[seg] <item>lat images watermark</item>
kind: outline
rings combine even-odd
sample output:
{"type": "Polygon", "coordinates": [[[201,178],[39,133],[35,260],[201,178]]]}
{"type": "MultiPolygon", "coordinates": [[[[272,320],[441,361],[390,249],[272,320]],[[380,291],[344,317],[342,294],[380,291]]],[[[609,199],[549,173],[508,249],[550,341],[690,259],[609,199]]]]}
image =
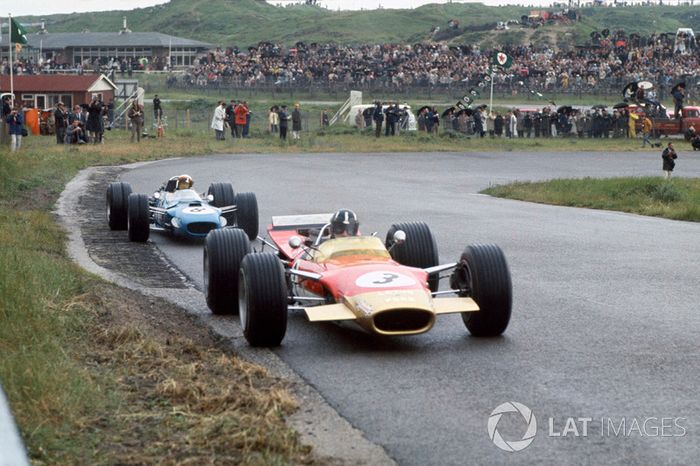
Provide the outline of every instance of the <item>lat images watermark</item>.
{"type": "MultiPolygon", "coordinates": [[[[608,417],[604,416],[599,418],[587,417],[549,417],[547,434],[549,438],[579,437],[583,438],[595,436],[612,438],[633,437],[641,438],[648,437],[684,437],[687,433],[687,417],[658,417],[654,416],[640,417],[608,417]]],[[[530,408],[518,402],[510,401],[497,406],[489,416],[487,427],[490,440],[501,450],[512,452],[522,451],[532,443],[537,433],[537,423],[535,415],[530,408]],[[498,425],[504,415],[512,413],[525,430],[522,438],[514,440],[506,440],[498,430],[498,425]]]]}

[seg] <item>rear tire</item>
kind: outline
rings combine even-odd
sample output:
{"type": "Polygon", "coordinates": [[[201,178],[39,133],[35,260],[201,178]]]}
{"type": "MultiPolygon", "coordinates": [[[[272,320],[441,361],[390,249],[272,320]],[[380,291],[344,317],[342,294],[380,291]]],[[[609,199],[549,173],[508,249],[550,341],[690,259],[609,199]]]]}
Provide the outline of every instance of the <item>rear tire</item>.
{"type": "Polygon", "coordinates": [[[126,230],[128,227],[128,199],[132,191],[130,184],[123,182],[114,182],[109,184],[106,193],[106,214],[109,226],[111,230],[126,230]]]}
{"type": "Polygon", "coordinates": [[[218,229],[210,231],[205,240],[203,255],[204,288],[208,307],[216,315],[228,314],[238,314],[238,283],[239,271],[242,260],[251,250],[248,238],[241,229],[218,229]]]}
{"type": "Polygon", "coordinates": [[[128,236],[130,241],[135,242],[145,242],[148,240],[150,231],[150,214],[149,210],[148,197],[143,194],[135,194],[131,193],[128,199],[128,236]]]}
{"type": "Polygon", "coordinates": [[[287,308],[288,298],[284,270],[280,261],[273,253],[255,253],[246,255],[241,265],[239,281],[239,304],[241,325],[245,337],[251,346],[262,347],[268,347],[279,346],[285,335],[287,324],[287,308]]]}
{"type": "MultiPolygon", "coordinates": [[[[394,248],[389,251],[394,260],[403,265],[418,268],[427,268],[439,265],[439,259],[437,246],[434,238],[427,224],[423,222],[407,222],[393,224],[387,234],[385,242],[387,249],[394,248]],[[406,242],[394,246],[394,233],[399,230],[406,232],[406,242]]],[[[428,278],[429,289],[434,292],[437,291],[439,284],[439,276],[436,274],[428,278]]]]}
{"type": "Polygon", "coordinates": [[[479,307],[479,311],[462,313],[462,318],[467,328],[472,335],[485,337],[501,335],[507,327],[511,316],[512,302],[512,284],[509,269],[504,255],[501,249],[495,245],[482,245],[478,244],[468,246],[461,255],[459,263],[450,279],[452,288],[461,290],[460,296],[471,296],[479,307]]]}
{"type": "MultiPolygon", "coordinates": [[[[235,195],[233,187],[231,183],[213,183],[209,186],[207,194],[213,196],[214,198],[210,204],[215,207],[220,207],[218,208],[235,205],[235,195]]],[[[236,219],[235,212],[231,212],[223,215],[226,219],[229,225],[233,225],[236,219]]]]}
{"type": "Polygon", "coordinates": [[[254,241],[257,237],[259,229],[259,219],[257,199],[254,193],[250,192],[239,192],[235,196],[236,213],[235,211],[236,224],[239,228],[243,229],[251,241],[254,241]]]}

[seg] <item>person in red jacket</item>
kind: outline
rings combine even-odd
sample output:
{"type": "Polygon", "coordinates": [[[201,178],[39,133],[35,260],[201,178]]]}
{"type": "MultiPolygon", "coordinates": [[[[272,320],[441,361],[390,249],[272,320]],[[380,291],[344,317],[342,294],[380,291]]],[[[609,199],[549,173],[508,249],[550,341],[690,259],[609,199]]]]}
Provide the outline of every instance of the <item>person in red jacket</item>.
{"type": "Polygon", "coordinates": [[[237,135],[240,139],[243,133],[243,129],[246,124],[247,118],[249,111],[248,107],[243,103],[239,103],[234,109],[234,120],[236,127],[237,131],[237,135]]]}

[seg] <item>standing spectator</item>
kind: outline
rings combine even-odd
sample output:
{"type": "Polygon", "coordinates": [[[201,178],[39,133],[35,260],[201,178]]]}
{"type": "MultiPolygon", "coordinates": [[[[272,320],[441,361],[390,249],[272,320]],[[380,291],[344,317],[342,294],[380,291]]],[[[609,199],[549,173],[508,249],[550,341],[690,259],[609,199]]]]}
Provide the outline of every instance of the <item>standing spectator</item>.
{"type": "Polygon", "coordinates": [[[246,124],[247,120],[248,109],[244,102],[240,102],[234,109],[234,119],[236,127],[236,131],[237,137],[242,138],[243,136],[243,131],[246,124]]]}
{"type": "Polygon", "coordinates": [[[229,105],[225,109],[225,122],[229,125],[232,139],[235,139],[237,136],[237,129],[235,123],[235,116],[234,111],[236,104],[235,100],[231,100],[229,105]]]}
{"type": "Polygon", "coordinates": [[[143,107],[139,104],[137,100],[134,100],[129,110],[127,115],[130,121],[131,125],[131,142],[140,142],[144,119],[143,111],[143,107]]]}
{"type": "Polygon", "coordinates": [[[504,122],[503,116],[499,113],[496,113],[496,115],[494,121],[494,130],[495,136],[500,138],[503,134],[504,122]]]}
{"type": "Polygon", "coordinates": [[[115,108],[114,104],[114,100],[110,98],[110,99],[107,105],[107,115],[109,123],[109,127],[111,128],[113,124],[114,120],[114,108],[115,108]]]}
{"type": "Polygon", "coordinates": [[[246,109],[245,122],[243,129],[242,136],[244,138],[248,138],[249,136],[250,125],[252,117],[252,113],[249,108],[247,101],[244,101],[243,103],[246,109]]]}
{"type": "Polygon", "coordinates": [[[279,131],[279,115],[275,106],[270,108],[268,117],[269,129],[270,133],[274,134],[279,131]]]}
{"type": "Polygon", "coordinates": [[[6,119],[10,114],[12,110],[10,103],[10,96],[8,95],[3,97],[2,103],[2,107],[0,109],[0,145],[4,146],[8,142],[9,138],[8,125],[6,119]]]}
{"type": "Polygon", "coordinates": [[[163,112],[161,104],[161,100],[160,100],[158,95],[156,94],[154,97],[153,101],[153,105],[154,119],[156,123],[162,118],[163,114],[163,112]]]}
{"type": "Polygon", "coordinates": [[[394,106],[390,104],[383,112],[384,112],[386,122],[385,129],[385,136],[395,135],[396,125],[396,120],[398,116],[397,112],[395,111],[394,106]]]}
{"type": "Polygon", "coordinates": [[[493,112],[489,112],[486,122],[486,131],[492,139],[495,135],[495,120],[496,118],[494,113],[493,112]]]}
{"type": "Polygon", "coordinates": [[[664,177],[669,180],[673,171],[675,167],[675,159],[677,159],[677,155],[673,146],[672,142],[669,142],[667,148],[664,149],[662,153],[662,168],[664,172],[664,177]]]}
{"type": "Polygon", "coordinates": [[[683,107],[683,101],[685,97],[685,90],[683,86],[677,85],[674,89],[672,93],[674,104],[674,118],[679,119],[681,116],[681,111],[683,107]]]}
{"type": "Polygon", "coordinates": [[[373,113],[373,118],[375,125],[375,138],[379,138],[381,134],[381,130],[384,117],[382,110],[382,106],[380,102],[376,101],[373,113]]]}
{"type": "Polygon", "coordinates": [[[56,109],[54,112],[55,130],[57,142],[59,144],[64,144],[65,142],[66,131],[68,127],[68,114],[65,109],[63,102],[58,102],[56,109]]]}
{"type": "Polygon", "coordinates": [[[355,123],[358,129],[361,130],[364,128],[365,124],[365,120],[361,108],[358,108],[357,114],[355,116],[355,123]]]}
{"type": "Polygon", "coordinates": [[[300,139],[300,133],[302,129],[302,121],[300,109],[300,104],[295,102],[294,109],[292,112],[292,131],[293,139],[297,140],[300,139]]]}
{"type": "Polygon", "coordinates": [[[629,111],[628,120],[628,138],[636,138],[636,122],[639,118],[639,116],[633,111],[629,111]]]}
{"type": "Polygon", "coordinates": [[[372,127],[373,115],[373,110],[371,107],[367,109],[362,113],[364,120],[364,128],[370,128],[372,127]]]}
{"type": "Polygon", "coordinates": [[[102,141],[102,124],[101,120],[102,114],[102,108],[103,106],[101,100],[98,96],[93,96],[92,100],[88,108],[88,116],[86,128],[89,140],[96,144],[102,141]]]}
{"type": "Polygon", "coordinates": [[[328,110],[324,109],[321,114],[320,123],[322,131],[323,130],[329,127],[329,119],[328,110]]]}
{"type": "Polygon", "coordinates": [[[527,138],[531,138],[532,131],[533,127],[533,120],[531,115],[530,112],[522,112],[524,113],[523,120],[523,127],[526,139],[527,138]]]}
{"type": "Polygon", "coordinates": [[[433,133],[437,135],[439,131],[440,121],[440,115],[436,108],[434,106],[432,109],[432,125],[433,133]]]}
{"type": "Polygon", "coordinates": [[[645,115],[642,121],[642,131],[643,139],[641,147],[644,148],[647,143],[653,147],[653,145],[650,139],[653,127],[653,122],[649,117],[645,115]]]}
{"type": "Polygon", "coordinates": [[[523,138],[525,134],[524,127],[524,121],[523,117],[524,117],[523,113],[518,110],[514,110],[514,114],[516,117],[516,133],[518,137],[523,138]]]}
{"type": "Polygon", "coordinates": [[[24,126],[24,116],[21,107],[17,106],[14,110],[12,110],[5,120],[9,127],[9,133],[11,140],[11,152],[15,152],[21,148],[24,126]]]}
{"type": "Polygon", "coordinates": [[[517,119],[515,112],[515,111],[512,112],[510,112],[509,122],[510,128],[510,133],[512,138],[518,138],[517,119]]]}
{"type": "Polygon", "coordinates": [[[279,127],[280,139],[286,141],[286,138],[288,127],[289,116],[287,112],[287,106],[283,104],[278,114],[279,118],[279,127]]]}
{"type": "Polygon", "coordinates": [[[211,124],[211,128],[215,130],[216,140],[225,140],[224,132],[225,110],[225,101],[219,101],[214,111],[214,112],[211,124]]]}

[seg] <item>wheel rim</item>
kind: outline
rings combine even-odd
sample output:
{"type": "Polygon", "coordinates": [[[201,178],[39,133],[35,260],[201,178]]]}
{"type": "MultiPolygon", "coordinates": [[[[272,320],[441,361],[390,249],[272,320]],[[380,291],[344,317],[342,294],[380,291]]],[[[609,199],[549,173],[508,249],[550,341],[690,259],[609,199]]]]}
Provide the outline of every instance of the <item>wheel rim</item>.
{"type": "Polygon", "coordinates": [[[244,332],[246,331],[248,319],[247,298],[247,289],[246,278],[245,274],[241,271],[239,278],[238,302],[239,304],[239,312],[241,328],[242,328],[244,332]]]}

